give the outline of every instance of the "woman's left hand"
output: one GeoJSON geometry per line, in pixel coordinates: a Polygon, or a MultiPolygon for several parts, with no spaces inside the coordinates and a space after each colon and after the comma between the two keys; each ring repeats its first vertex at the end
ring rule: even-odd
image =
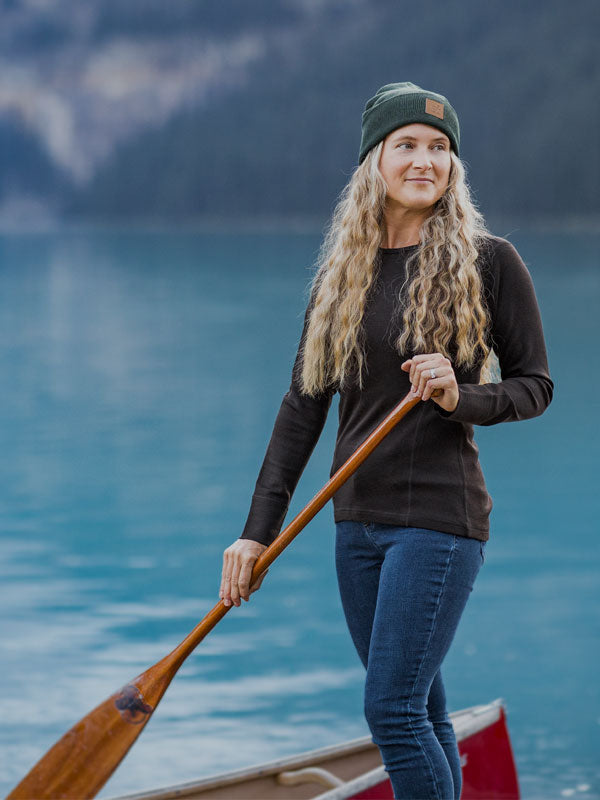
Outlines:
{"type": "Polygon", "coordinates": [[[459,399],[459,393],[457,381],[450,360],[439,353],[416,355],[402,363],[401,368],[409,373],[413,393],[421,397],[423,401],[431,399],[446,411],[452,412],[456,409],[459,399]],[[432,398],[432,393],[436,390],[440,390],[440,394],[432,398]]]}

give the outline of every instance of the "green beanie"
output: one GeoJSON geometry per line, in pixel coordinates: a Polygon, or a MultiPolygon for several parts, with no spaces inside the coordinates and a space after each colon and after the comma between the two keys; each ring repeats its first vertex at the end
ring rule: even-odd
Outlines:
{"type": "Polygon", "coordinates": [[[457,114],[446,98],[439,94],[427,91],[410,82],[384,84],[366,104],[362,119],[362,134],[359,157],[359,165],[363,161],[370,149],[379,143],[393,130],[412,123],[423,123],[437,128],[445,133],[450,140],[454,152],[459,155],[460,130],[457,114]]]}

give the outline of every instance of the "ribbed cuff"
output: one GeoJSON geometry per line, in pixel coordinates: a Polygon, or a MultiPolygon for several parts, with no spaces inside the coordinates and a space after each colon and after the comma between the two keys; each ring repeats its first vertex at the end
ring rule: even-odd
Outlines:
{"type": "Polygon", "coordinates": [[[468,424],[480,424],[488,419],[488,404],[481,391],[482,386],[477,384],[461,384],[459,387],[459,400],[457,406],[453,412],[449,412],[437,405],[436,406],[439,414],[450,421],[468,424]]]}
{"type": "Polygon", "coordinates": [[[254,494],[250,510],[243,532],[239,538],[253,540],[265,545],[270,545],[278,536],[287,512],[287,506],[282,507],[281,501],[254,494]]]}

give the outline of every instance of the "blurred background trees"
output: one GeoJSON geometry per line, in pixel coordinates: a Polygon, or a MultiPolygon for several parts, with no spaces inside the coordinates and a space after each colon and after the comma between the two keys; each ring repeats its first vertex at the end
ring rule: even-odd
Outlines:
{"type": "Polygon", "coordinates": [[[363,105],[382,83],[407,79],[447,95],[459,113],[462,129],[461,150],[483,212],[507,218],[562,221],[599,218],[600,210],[599,88],[600,62],[597,56],[598,0],[506,0],[408,3],[403,0],[123,0],[1,0],[0,7],[0,221],[19,222],[28,217],[117,221],[282,218],[324,220],[356,163],[363,105]]]}

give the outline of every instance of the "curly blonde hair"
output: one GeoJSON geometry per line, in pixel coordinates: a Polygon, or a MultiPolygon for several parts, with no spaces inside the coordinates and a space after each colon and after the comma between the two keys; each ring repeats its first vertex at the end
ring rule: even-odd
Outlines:
{"type": "MultiPolygon", "coordinates": [[[[419,248],[407,260],[407,278],[398,298],[398,309],[402,308],[403,331],[395,343],[400,355],[437,351],[450,358],[457,367],[470,367],[483,361],[482,383],[491,377],[491,352],[486,342],[488,320],[476,261],[487,230],[483,218],[474,205],[465,178],[465,170],[459,158],[452,152],[448,187],[421,228],[419,248]]],[[[311,286],[311,311],[302,353],[301,387],[304,393],[314,396],[334,385],[340,388],[355,378],[361,387],[365,365],[361,324],[368,294],[376,274],[382,236],[387,187],[378,167],[383,142],[371,150],[355,171],[340,196],[318,256],[316,273],[311,286]]]]}

